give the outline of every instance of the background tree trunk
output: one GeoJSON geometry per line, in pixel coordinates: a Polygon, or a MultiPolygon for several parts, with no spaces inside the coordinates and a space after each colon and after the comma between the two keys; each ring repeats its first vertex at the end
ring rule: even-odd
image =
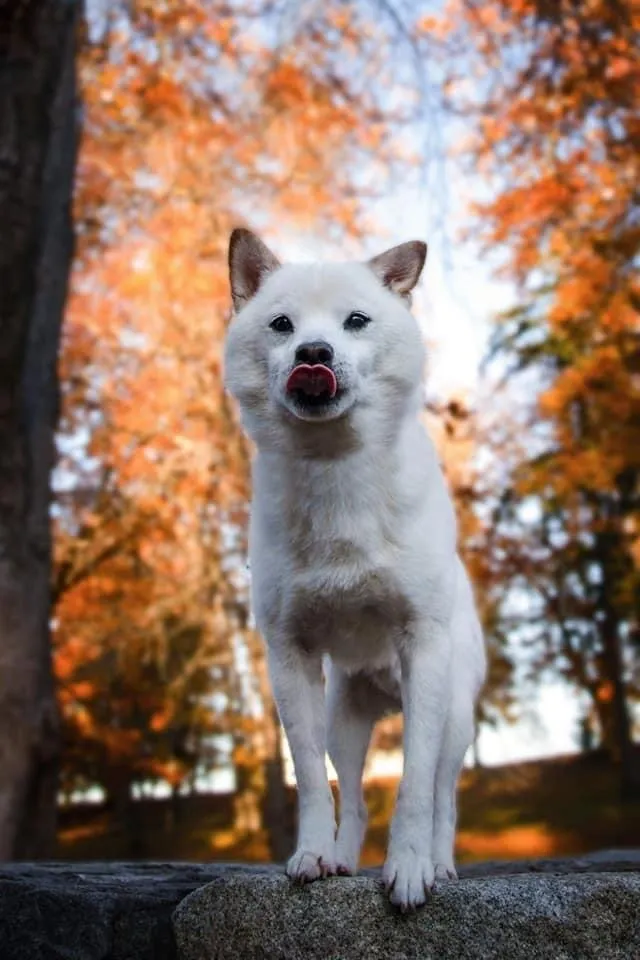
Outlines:
{"type": "Polygon", "coordinates": [[[285,779],[284,759],[282,753],[281,732],[279,718],[275,703],[272,703],[270,712],[273,731],[271,750],[265,764],[265,772],[266,784],[263,805],[263,819],[267,832],[271,861],[278,863],[284,863],[292,853],[294,848],[294,835],[293,824],[285,779]]]}
{"type": "Polygon", "coordinates": [[[613,761],[619,765],[621,799],[626,800],[634,800],[640,797],[640,767],[637,754],[633,743],[631,719],[627,702],[626,689],[623,674],[623,666],[616,620],[607,610],[603,630],[603,676],[607,691],[607,699],[595,703],[603,735],[603,743],[613,761]]]}
{"type": "Polygon", "coordinates": [[[621,798],[626,801],[640,798],[640,768],[632,734],[632,722],[627,699],[624,662],[622,649],[619,616],[616,610],[615,600],[622,574],[620,568],[620,557],[624,557],[624,539],[620,529],[622,521],[610,507],[606,515],[610,528],[596,535],[596,553],[599,558],[602,572],[602,582],[600,586],[599,608],[603,615],[601,625],[602,653],[600,659],[600,684],[606,688],[605,696],[597,697],[596,702],[602,732],[603,744],[608,751],[613,761],[619,765],[621,798]]]}
{"type": "Polygon", "coordinates": [[[50,483],[58,405],[57,354],[73,246],[71,199],[77,147],[78,121],[75,73],[75,41],[79,3],[74,0],[16,0],[0,4],[0,313],[0,859],[28,858],[49,855],[54,841],[59,733],[51,664],[50,623],[51,542],[49,521],[50,483]]]}

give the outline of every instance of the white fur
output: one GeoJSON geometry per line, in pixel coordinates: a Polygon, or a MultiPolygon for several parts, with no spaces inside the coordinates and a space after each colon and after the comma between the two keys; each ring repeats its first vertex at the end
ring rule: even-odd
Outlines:
{"type": "Polygon", "coordinates": [[[384,877],[392,902],[404,910],[423,904],[436,879],[454,877],[455,787],[465,753],[474,735],[474,704],[484,677],[485,661],[482,635],[467,574],[457,554],[454,512],[434,448],[420,421],[424,353],[420,332],[403,298],[382,283],[372,267],[361,264],[276,265],[265,270],[254,296],[244,297],[228,332],[225,358],[226,384],[239,402],[244,425],[256,445],[250,537],[253,606],[257,624],[266,641],[273,690],[292,753],[299,792],[299,831],[297,849],[287,866],[287,874],[302,883],[330,873],[355,873],[367,821],[360,783],[373,724],[383,712],[404,709],[404,770],[392,823],[384,877]],[[294,409],[284,389],[297,344],[317,339],[328,341],[335,351],[335,373],[345,392],[337,407],[318,421],[294,409]],[[333,803],[324,765],[327,747],[338,774],[341,794],[341,822],[336,836],[333,803]],[[353,333],[342,326],[351,310],[362,310],[373,319],[365,329],[353,333]],[[288,315],[296,332],[284,337],[268,327],[276,314],[288,315]],[[322,668],[323,657],[328,662],[326,699],[322,668]]]}

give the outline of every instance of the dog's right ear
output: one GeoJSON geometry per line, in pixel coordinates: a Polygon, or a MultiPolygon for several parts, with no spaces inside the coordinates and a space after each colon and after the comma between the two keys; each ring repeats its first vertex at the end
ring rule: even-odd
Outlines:
{"type": "Polygon", "coordinates": [[[244,228],[235,228],[231,234],[228,255],[230,284],[234,307],[237,312],[255,295],[267,276],[281,265],[279,261],[263,242],[250,231],[244,228]]]}
{"type": "Polygon", "coordinates": [[[384,286],[410,303],[410,294],[418,281],[424,265],[427,253],[427,245],[421,241],[409,241],[392,248],[368,261],[368,265],[373,271],[384,286]]]}

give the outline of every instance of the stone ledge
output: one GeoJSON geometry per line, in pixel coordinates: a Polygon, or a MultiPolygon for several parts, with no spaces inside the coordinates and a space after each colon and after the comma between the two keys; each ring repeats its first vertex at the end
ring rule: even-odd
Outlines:
{"type": "Polygon", "coordinates": [[[131,863],[0,864],[0,960],[227,960],[231,958],[353,960],[412,960],[481,958],[507,960],[551,958],[640,958],[640,851],[608,851],[582,858],[476,864],[463,870],[460,884],[447,884],[415,917],[400,917],[389,907],[379,888],[379,871],[366,870],[360,878],[325,881],[304,889],[292,888],[278,867],[228,864],[131,863]]]}
{"type": "Polygon", "coordinates": [[[400,916],[388,903],[377,881],[371,878],[333,879],[295,890],[282,876],[237,877],[216,880],[184,899],[173,916],[180,960],[338,960],[569,960],[611,960],[640,958],[640,874],[576,874],[472,878],[442,885],[423,909],[411,916],[400,916]]]}

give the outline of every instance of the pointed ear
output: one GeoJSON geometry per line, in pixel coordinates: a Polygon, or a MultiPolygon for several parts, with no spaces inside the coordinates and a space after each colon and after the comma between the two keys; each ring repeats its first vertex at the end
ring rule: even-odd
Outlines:
{"type": "Polygon", "coordinates": [[[230,284],[234,307],[238,312],[255,295],[267,276],[280,266],[280,262],[261,240],[250,231],[243,228],[235,228],[231,234],[228,255],[230,284]]]}
{"type": "Polygon", "coordinates": [[[399,245],[390,249],[368,261],[367,265],[372,269],[382,284],[394,293],[407,299],[418,281],[425,262],[427,251],[427,244],[421,241],[411,241],[399,245]]]}

